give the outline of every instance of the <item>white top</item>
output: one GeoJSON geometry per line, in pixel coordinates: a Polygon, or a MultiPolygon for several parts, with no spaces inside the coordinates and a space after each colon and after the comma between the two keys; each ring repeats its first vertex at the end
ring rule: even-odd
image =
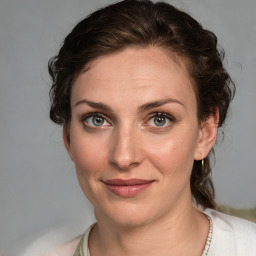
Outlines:
{"type": "Polygon", "coordinates": [[[256,224],[242,219],[224,214],[211,209],[207,209],[203,212],[206,214],[212,219],[213,223],[213,233],[211,245],[207,256],[256,256],[256,224]]]}
{"type": "MultiPolygon", "coordinates": [[[[211,209],[207,209],[203,212],[207,215],[212,219],[213,227],[213,231],[211,244],[207,256],[256,256],[256,224],[239,218],[227,215],[211,209]]],[[[90,231],[94,225],[94,224],[88,228],[83,237],[82,246],[83,256],[90,256],[88,245],[88,239],[90,231]]]]}

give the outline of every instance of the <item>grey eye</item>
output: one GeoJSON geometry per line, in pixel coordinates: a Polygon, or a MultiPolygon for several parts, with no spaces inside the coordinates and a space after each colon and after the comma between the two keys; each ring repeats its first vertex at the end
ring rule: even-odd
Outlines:
{"type": "Polygon", "coordinates": [[[81,119],[82,122],[85,127],[97,128],[102,128],[104,127],[111,126],[111,123],[107,121],[107,118],[103,115],[100,113],[89,113],[81,119]]]}
{"type": "Polygon", "coordinates": [[[166,123],[166,117],[159,116],[155,116],[153,121],[156,126],[164,126],[166,123]]]}
{"type": "Polygon", "coordinates": [[[92,124],[95,126],[102,126],[104,123],[105,119],[103,117],[97,116],[93,116],[91,122],[92,120],[92,124]]]}

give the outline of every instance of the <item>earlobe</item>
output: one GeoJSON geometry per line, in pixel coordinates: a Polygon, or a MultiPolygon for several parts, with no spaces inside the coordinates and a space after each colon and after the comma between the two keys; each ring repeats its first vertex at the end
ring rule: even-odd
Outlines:
{"type": "Polygon", "coordinates": [[[214,114],[210,115],[208,119],[205,121],[201,123],[201,125],[197,146],[195,152],[194,159],[197,160],[201,160],[205,158],[207,156],[214,145],[216,141],[217,137],[217,133],[219,118],[219,112],[217,109],[214,114]]]}
{"type": "Polygon", "coordinates": [[[66,124],[64,124],[63,127],[63,140],[66,150],[69,155],[71,159],[72,160],[73,160],[71,151],[70,146],[70,135],[69,126],[66,124]]]}

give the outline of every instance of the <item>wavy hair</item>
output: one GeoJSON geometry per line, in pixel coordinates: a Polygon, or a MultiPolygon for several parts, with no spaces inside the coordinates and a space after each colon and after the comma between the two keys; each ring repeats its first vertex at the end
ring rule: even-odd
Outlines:
{"type": "MultiPolygon", "coordinates": [[[[186,60],[187,68],[194,85],[194,89],[197,101],[197,110],[199,122],[206,120],[211,115],[219,111],[219,128],[225,121],[229,105],[235,91],[234,85],[229,75],[223,66],[224,51],[217,47],[217,38],[213,32],[205,29],[193,18],[188,14],[164,2],[154,3],[148,0],[124,0],[96,11],[78,23],[65,39],[57,56],[50,59],[48,66],[52,81],[50,93],[51,104],[50,117],[53,122],[61,125],[69,122],[71,117],[70,97],[73,83],[83,68],[98,57],[123,50],[129,47],[144,47],[155,46],[165,50],[171,57],[175,55],[186,60]]],[[[192,195],[197,204],[205,208],[216,208],[214,197],[214,187],[211,178],[210,154],[204,160],[205,165],[201,166],[201,161],[194,161],[190,182],[192,195]]]]}

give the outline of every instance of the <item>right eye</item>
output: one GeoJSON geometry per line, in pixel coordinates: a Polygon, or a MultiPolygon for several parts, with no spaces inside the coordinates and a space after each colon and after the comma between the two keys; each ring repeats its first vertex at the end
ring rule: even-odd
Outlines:
{"type": "Polygon", "coordinates": [[[83,117],[82,121],[86,126],[95,127],[99,127],[110,126],[110,124],[102,114],[98,113],[91,113],[83,117]]]}

